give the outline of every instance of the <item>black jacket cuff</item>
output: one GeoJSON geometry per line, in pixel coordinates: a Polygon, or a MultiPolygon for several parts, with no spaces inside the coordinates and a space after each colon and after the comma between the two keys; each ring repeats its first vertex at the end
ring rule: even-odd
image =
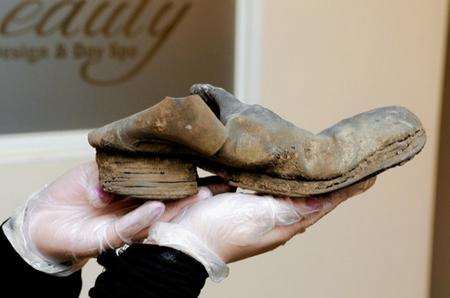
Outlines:
{"type": "Polygon", "coordinates": [[[94,288],[91,289],[89,293],[92,298],[113,298],[137,297],[144,298],[148,297],[163,298],[181,298],[198,297],[204,285],[208,275],[203,265],[191,257],[181,252],[171,248],[149,245],[138,244],[140,245],[133,245],[119,255],[114,251],[109,251],[101,255],[98,259],[99,264],[105,267],[105,271],[98,277],[94,288]]]}
{"type": "Polygon", "coordinates": [[[2,290],[6,293],[13,293],[17,297],[32,297],[36,296],[49,297],[79,297],[82,285],[81,274],[81,270],[67,277],[56,277],[42,272],[35,269],[25,262],[19,254],[15,250],[4,233],[2,224],[0,235],[0,256],[3,258],[2,267],[4,274],[2,278],[2,290]]]}

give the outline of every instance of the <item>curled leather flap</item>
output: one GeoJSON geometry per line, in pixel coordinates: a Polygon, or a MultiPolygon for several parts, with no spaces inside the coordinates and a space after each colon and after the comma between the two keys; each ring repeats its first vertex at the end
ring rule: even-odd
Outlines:
{"type": "Polygon", "coordinates": [[[207,105],[199,96],[191,96],[178,99],[168,97],[156,105],[144,111],[105,126],[90,133],[88,142],[97,149],[112,149],[135,152],[154,152],[169,151],[173,143],[184,146],[203,155],[210,156],[215,154],[223,145],[227,138],[227,132],[224,126],[207,105]]]}

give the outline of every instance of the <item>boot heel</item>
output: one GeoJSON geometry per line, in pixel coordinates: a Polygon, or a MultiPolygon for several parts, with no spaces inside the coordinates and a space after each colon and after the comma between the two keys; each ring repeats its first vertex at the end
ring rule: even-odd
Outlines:
{"type": "Polygon", "coordinates": [[[191,161],[182,159],[169,157],[143,156],[101,151],[97,153],[97,162],[99,169],[99,177],[101,185],[104,191],[120,195],[144,199],[167,200],[184,198],[198,193],[197,178],[197,173],[196,168],[191,161]]]}

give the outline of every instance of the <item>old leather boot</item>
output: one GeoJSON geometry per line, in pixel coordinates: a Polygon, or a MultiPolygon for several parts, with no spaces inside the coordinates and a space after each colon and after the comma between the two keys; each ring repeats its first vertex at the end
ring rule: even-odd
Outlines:
{"type": "Polygon", "coordinates": [[[390,107],[373,110],[343,121],[316,135],[295,126],[269,110],[257,105],[246,105],[224,90],[208,85],[197,85],[192,88],[193,96],[180,99],[167,98],[152,108],[94,131],[89,136],[90,144],[96,148],[101,182],[106,191],[122,195],[148,199],[177,199],[197,193],[196,165],[213,172],[240,187],[265,193],[301,197],[324,193],[345,187],[407,161],[420,152],[426,141],[425,133],[419,120],[409,111],[400,107],[390,107]]]}
{"type": "Polygon", "coordinates": [[[233,182],[240,187],[266,193],[299,197],[325,193],[345,187],[361,180],[408,161],[421,151],[426,141],[426,135],[418,118],[406,109],[401,107],[387,107],[373,110],[342,121],[318,134],[313,134],[294,125],[267,109],[258,105],[248,105],[241,102],[231,94],[222,89],[207,85],[196,85],[191,88],[191,93],[201,96],[225,126],[229,136],[225,143],[215,155],[196,160],[200,167],[217,174],[233,182]]]}
{"type": "Polygon", "coordinates": [[[197,193],[197,175],[196,168],[190,156],[194,153],[206,157],[214,155],[224,144],[227,136],[225,128],[201,98],[196,95],[181,99],[167,98],[150,109],[116,122],[94,131],[89,134],[89,141],[92,146],[97,149],[97,162],[99,167],[100,181],[105,191],[121,195],[149,199],[174,199],[183,198],[197,193]]]}

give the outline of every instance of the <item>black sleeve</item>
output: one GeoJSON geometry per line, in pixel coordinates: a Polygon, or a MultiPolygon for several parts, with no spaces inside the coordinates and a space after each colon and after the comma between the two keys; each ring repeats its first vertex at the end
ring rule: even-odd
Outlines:
{"type": "Polygon", "coordinates": [[[11,293],[11,296],[18,297],[47,297],[51,298],[56,297],[60,298],[62,297],[66,298],[79,297],[82,284],[81,275],[81,271],[73,274],[68,277],[58,277],[52,276],[34,269],[23,260],[14,249],[5,235],[2,228],[0,231],[0,255],[2,259],[2,293],[11,293]]]}
{"type": "Polygon", "coordinates": [[[93,298],[124,298],[128,297],[149,298],[191,298],[198,297],[204,285],[208,275],[202,264],[189,256],[181,252],[171,248],[148,245],[137,244],[131,246],[119,255],[114,251],[109,251],[101,255],[98,259],[99,264],[103,266],[105,270],[96,280],[95,287],[90,290],[89,295],[93,298]]]}

